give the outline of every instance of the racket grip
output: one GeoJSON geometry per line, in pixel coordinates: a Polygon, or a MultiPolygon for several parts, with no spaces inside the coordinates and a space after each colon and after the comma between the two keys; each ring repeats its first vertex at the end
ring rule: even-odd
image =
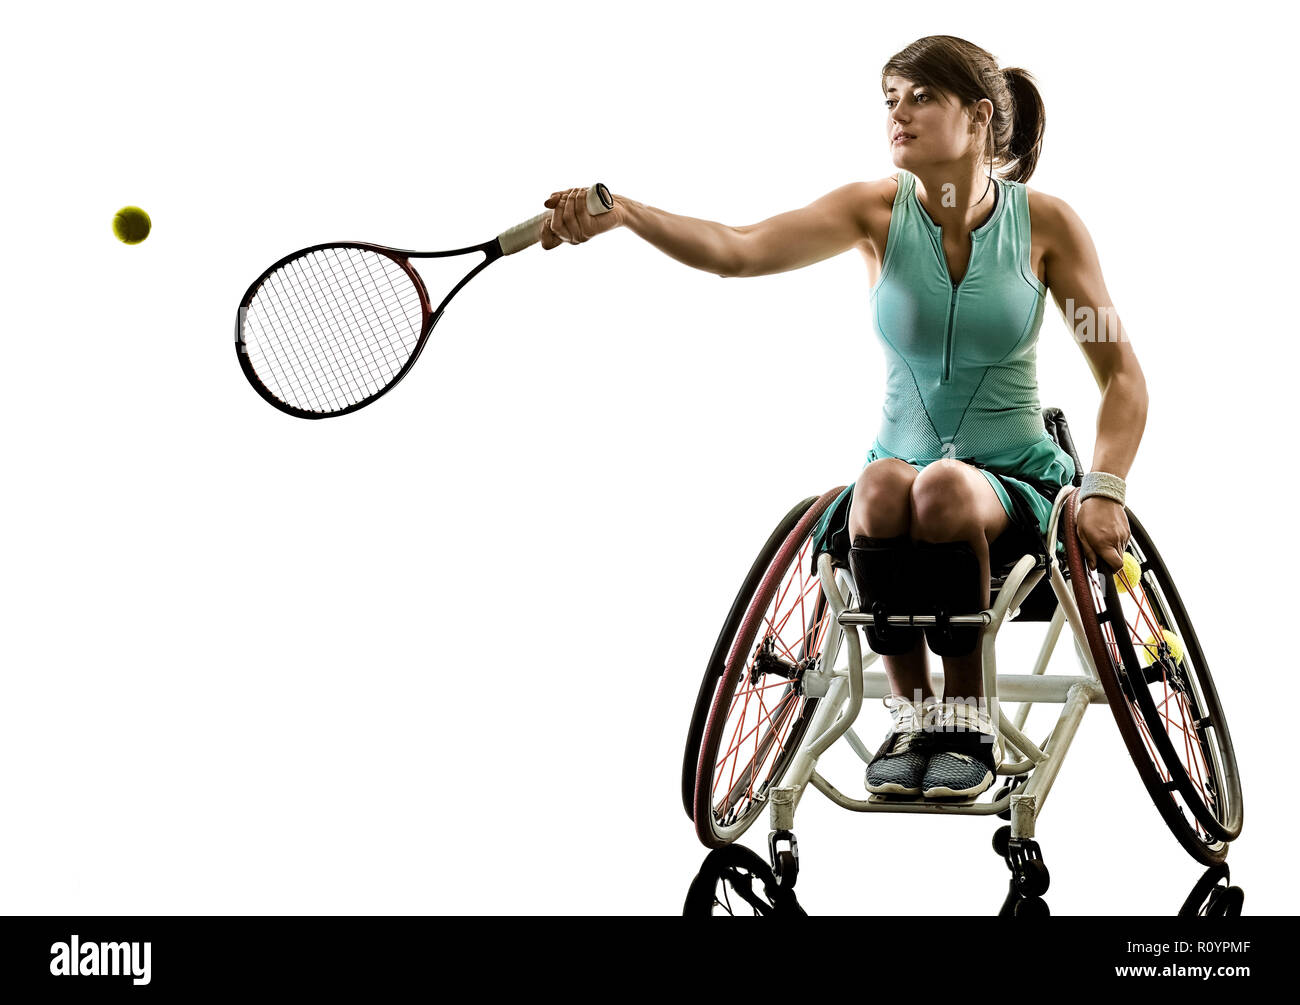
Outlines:
{"type": "MultiPolygon", "coordinates": [[[[547,210],[524,222],[508,229],[497,236],[503,255],[510,255],[536,244],[540,239],[542,223],[550,217],[552,211],[547,210]]],[[[613,207],[613,200],[606,186],[599,182],[587,189],[586,208],[593,215],[599,215],[607,212],[613,207]]]]}

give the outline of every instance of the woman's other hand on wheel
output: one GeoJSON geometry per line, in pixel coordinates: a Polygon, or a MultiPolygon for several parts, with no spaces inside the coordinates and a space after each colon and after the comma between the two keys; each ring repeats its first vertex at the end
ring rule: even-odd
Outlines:
{"type": "Polygon", "coordinates": [[[1130,540],[1131,532],[1123,505],[1111,499],[1100,496],[1090,496],[1079,505],[1076,517],[1076,524],[1082,551],[1090,569],[1096,570],[1099,557],[1113,572],[1122,567],[1124,550],[1130,540]]]}
{"type": "Polygon", "coordinates": [[[552,210],[551,217],[542,223],[540,243],[544,249],[549,250],[562,244],[580,244],[599,234],[620,226],[623,222],[622,209],[618,197],[614,197],[614,207],[604,214],[592,215],[586,208],[587,188],[572,188],[567,190],[555,192],[543,202],[545,207],[552,210]]]}

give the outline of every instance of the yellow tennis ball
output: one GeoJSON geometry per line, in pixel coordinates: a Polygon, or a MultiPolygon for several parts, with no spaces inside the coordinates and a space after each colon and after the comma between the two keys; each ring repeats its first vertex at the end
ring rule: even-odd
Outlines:
{"type": "Polygon", "coordinates": [[[1120,593],[1129,592],[1129,584],[1137,585],[1141,573],[1140,564],[1134,555],[1126,551],[1123,555],[1123,561],[1122,570],[1116,572],[1114,579],[1120,593]]]}
{"type": "Polygon", "coordinates": [[[151,220],[147,213],[141,208],[134,206],[125,206],[115,214],[113,221],[113,231],[116,237],[125,244],[133,245],[143,242],[149,235],[151,228],[151,220]]]}
{"type": "MultiPolygon", "coordinates": [[[[1171,630],[1163,629],[1162,636],[1169,649],[1172,658],[1175,664],[1182,663],[1184,648],[1180,637],[1171,630]]],[[[1151,636],[1146,639],[1138,654],[1144,666],[1149,666],[1153,662],[1158,650],[1158,642],[1151,636]]]]}

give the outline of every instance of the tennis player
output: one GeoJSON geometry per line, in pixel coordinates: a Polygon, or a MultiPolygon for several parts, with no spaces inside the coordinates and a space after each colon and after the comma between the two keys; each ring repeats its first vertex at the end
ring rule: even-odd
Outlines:
{"type": "MultiPolygon", "coordinates": [[[[1101,391],[1092,471],[1084,476],[1076,522],[1082,549],[1091,569],[1099,558],[1118,568],[1130,533],[1123,505],[1126,478],[1145,427],[1148,398],[1144,377],[1108,294],[1094,245],[1082,221],[1065,201],[1027,187],[1041,153],[1045,114],[1040,94],[1024,69],[1002,69],[988,51],[954,36],[928,36],[903,48],[882,67],[883,127],[897,173],[884,178],[846,184],[805,207],[743,227],[677,215],[619,195],[606,215],[593,216],[584,209],[585,187],[553,193],[544,204],[555,211],[542,231],[543,248],[581,243],[621,225],[685,265],[727,277],[763,276],[805,267],[855,248],[870,276],[872,324],[887,361],[882,422],[847,504],[830,507],[848,527],[821,527],[821,533],[847,533],[859,588],[943,544],[974,557],[952,566],[975,611],[990,604],[990,566],[1002,556],[1041,552],[1054,497],[1075,476],[1074,463],[1044,428],[1037,389],[1036,346],[1048,290],[1061,309],[1101,391]]],[[[869,792],[900,798],[973,798],[992,784],[1003,753],[984,703],[977,628],[943,663],[945,693],[941,702],[931,686],[923,629],[911,627],[869,641],[882,656],[893,693],[884,699],[893,723],[865,776],[869,792]]]]}

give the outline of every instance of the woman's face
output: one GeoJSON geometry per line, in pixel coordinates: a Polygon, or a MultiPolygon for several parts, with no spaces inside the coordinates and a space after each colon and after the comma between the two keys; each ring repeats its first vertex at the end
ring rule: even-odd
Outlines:
{"type": "MultiPolygon", "coordinates": [[[[951,95],[934,87],[917,84],[900,76],[887,76],[885,80],[886,136],[895,166],[912,169],[920,165],[950,162],[978,155],[980,132],[971,128],[971,117],[951,95]]],[[[974,109],[975,114],[981,114],[980,105],[992,102],[980,102],[974,109]]]]}

